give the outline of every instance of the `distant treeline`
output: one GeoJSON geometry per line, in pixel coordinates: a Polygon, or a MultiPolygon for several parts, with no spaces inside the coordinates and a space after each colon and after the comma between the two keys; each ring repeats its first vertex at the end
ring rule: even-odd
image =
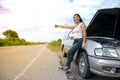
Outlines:
{"type": "Polygon", "coordinates": [[[45,44],[42,42],[29,42],[24,39],[20,39],[16,31],[11,30],[7,30],[2,33],[6,38],[5,39],[1,38],[0,39],[0,46],[9,46],[22,45],[32,45],[41,44],[45,44]]]}
{"type": "Polygon", "coordinates": [[[41,44],[45,44],[42,42],[29,42],[23,39],[15,38],[8,38],[4,39],[0,38],[0,46],[9,46],[22,45],[32,45],[41,44]]]}

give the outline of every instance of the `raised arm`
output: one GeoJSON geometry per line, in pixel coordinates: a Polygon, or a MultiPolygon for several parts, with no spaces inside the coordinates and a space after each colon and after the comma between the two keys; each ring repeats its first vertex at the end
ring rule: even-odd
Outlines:
{"type": "Polygon", "coordinates": [[[55,28],[60,27],[61,28],[70,29],[74,29],[74,26],[70,26],[64,25],[59,25],[55,24],[55,28]]]}

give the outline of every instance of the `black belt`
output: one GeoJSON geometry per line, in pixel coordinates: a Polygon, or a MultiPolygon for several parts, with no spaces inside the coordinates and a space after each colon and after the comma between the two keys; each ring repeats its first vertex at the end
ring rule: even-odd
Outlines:
{"type": "Polygon", "coordinates": [[[74,38],[74,40],[78,40],[82,38],[74,38]]]}

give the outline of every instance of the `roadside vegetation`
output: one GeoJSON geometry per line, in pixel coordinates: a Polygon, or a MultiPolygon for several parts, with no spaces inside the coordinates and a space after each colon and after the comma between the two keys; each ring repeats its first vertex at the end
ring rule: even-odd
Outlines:
{"type": "Polygon", "coordinates": [[[48,45],[47,47],[53,51],[57,54],[60,60],[60,65],[63,66],[65,65],[66,61],[67,58],[63,57],[63,55],[61,51],[61,39],[56,40],[58,41],[51,41],[48,45]]]}
{"type": "Polygon", "coordinates": [[[62,51],[61,50],[61,39],[56,40],[58,41],[51,41],[48,45],[47,47],[53,51],[58,52],[62,51]]]}
{"type": "Polygon", "coordinates": [[[6,38],[0,38],[0,46],[10,46],[23,45],[31,45],[44,44],[43,42],[29,42],[24,39],[20,39],[17,32],[9,29],[10,30],[7,30],[2,33],[5,37],[6,38]]]}

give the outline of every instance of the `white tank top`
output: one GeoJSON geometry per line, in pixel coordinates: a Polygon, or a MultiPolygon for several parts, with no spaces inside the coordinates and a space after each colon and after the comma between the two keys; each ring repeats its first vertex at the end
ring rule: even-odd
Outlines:
{"type": "Polygon", "coordinates": [[[82,38],[82,31],[79,23],[76,27],[75,25],[75,27],[72,32],[73,32],[74,38],[74,39],[77,38],[82,38]]]}

